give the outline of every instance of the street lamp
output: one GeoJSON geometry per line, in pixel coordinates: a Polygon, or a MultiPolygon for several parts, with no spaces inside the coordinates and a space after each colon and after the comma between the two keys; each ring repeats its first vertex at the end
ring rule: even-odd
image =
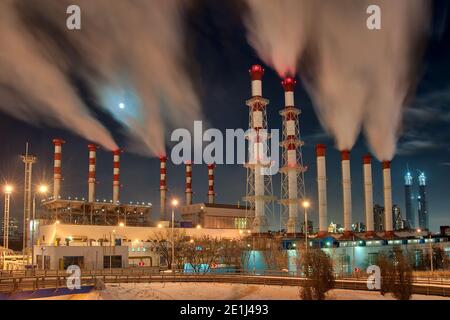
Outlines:
{"type": "Polygon", "coordinates": [[[45,195],[48,191],[48,186],[44,184],[40,184],[34,194],[33,193],[32,213],[32,221],[31,238],[32,258],[32,266],[34,266],[34,241],[35,229],[36,209],[36,193],[40,194],[41,195],[45,195]]]}
{"type": "Polygon", "coordinates": [[[307,210],[310,206],[310,202],[306,200],[304,200],[302,204],[302,205],[304,209],[304,224],[305,242],[305,249],[307,252],[308,248],[308,219],[307,210]]]}
{"type": "Polygon", "coordinates": [[[172,208],[172,216],[171,233],[172,251],[171,267],[172,271],[173,273],[174,271],[174,259],[175,253],[174,234],[174,222],[175,208],[178,206],[179,202],[178,200],[174,198],[171,202],[172,208]]]}
{"type": "Polygon", "coordinates": [[[4,229],[3,236],[3,245],[5,249],[9,249],[9,222],[10,202],[10,198],[11,194],[13,191],[13,186],[8,184],[4,186],[5,201],[4,212],[4,218],[3,222],[4,226],[3,231],[4,229]]]}

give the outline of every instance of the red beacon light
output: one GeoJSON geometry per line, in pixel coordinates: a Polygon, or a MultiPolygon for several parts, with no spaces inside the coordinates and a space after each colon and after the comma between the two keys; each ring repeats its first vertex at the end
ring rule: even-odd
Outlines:
{"type": "Polygon", "coordinates": [[[295,78],[291,77],[287,76],[289,77],[284,78],[281,82],[282,85],[285,91],[294,91],[294,88],[297,82],[295,78]]]}
{"type": "Polygon", "coordinates": [[[252,79],[253,80],[261,80],[263,75],[264,75],[265,70],[264,69],[261,65],[254,65],[250,68],[249,72],[252,79]]]}

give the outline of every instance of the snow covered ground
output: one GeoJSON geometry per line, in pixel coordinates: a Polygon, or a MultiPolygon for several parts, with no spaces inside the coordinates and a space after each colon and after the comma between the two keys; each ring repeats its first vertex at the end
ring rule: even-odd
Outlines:
{"type": "MultiPolygon", "coordinates": [[[[64,300],[299,300],[299,289],[295,287],[265,286],[259,285],[230,284],[214,283],[169,283],[127,284],[113,284],[107,285],[105,290],[99,291],[93,291],[87,294],[70,295],[48,298],[53,300],[57,299],[64,300]]],[[[378,292],[358,291],[336,289],[329,292],[328,297],[329,300],[393,300],[392,296],[381,296],[378,292]]],[[[415,295],[413,300],[450,300],[449,298],[435,296],[415,295]]]]}

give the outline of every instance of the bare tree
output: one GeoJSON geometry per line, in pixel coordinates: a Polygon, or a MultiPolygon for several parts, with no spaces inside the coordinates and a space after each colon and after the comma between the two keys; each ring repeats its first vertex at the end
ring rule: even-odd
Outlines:
{"type": "Polygon", "coordinates": [[[410,260],[403,253],[400,247],[394,247],[390,255],[391,256],[379,255],[378,264],[381,270],[381,294],[383,295],[390,292],[397,300],[409,300],[412,295],[412,284],[413,278],[412,272],[413,270],[408,260],[410,260]]]}
{"type": "Polygon", "coordinates": [[[303,250],[299,260],[299,264],[303,274],[307,279],[305,285],[301,288],[300,295],[303,300],[324,300],[328,291],[334,288],[335,282],[332,260],[325,252],[319,249],[310,249],[308,250],[303,250]]]}
{"type": "Polygon", "coordinates": [[[212,264],[216,264],[220,262],[221,254],[221,241],[217,238],[213,238],[209,236],[204,236],[197,238],[193,238],[189,243],[189,245],[183,248],[186,263],[188,263],[196,273],[205,273],[209,272],[212,264]]]}
{"type": "Polygon", "coordinates": [[[189,243],[189,239],[186,235],[185,231],[181,231],[176,229],[174,231],[173,237],[173,241],[175,249],[174,259],[172,259],[172,231],[169,229],[165,229],[163,230],[154,232],[150,237],[149,235],[149,240],[154,244],[156,252],[166,261],[169,268],[172,269],[172,262],[177,269],[184,269],[185,258],[184,254],[189,243]]]}

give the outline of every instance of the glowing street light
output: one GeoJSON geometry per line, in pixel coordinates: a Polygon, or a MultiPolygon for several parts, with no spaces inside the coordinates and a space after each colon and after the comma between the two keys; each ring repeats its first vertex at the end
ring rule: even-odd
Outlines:
{"type": "Polygon", "coordinates": [[[310,206],[310,202],[308,200],[304,200],[302,203],[302,205],[304,209],[304,224],[305,242],[305,249],[307,252],[308,246],[308,215],[307,210],[310,206]]]}
{"type": "Polygon", "coordinates": [[[4,193],[6,194],[10,194],[12,193],[14,188],[13,187],[13,186],[8,184],[4,186],[4,193]]]}
{"type": "Polygon", "coordinates": [[[174,257],[175,253],[174,236],[174,221],[175,209],[179,204],[179,203],[178,199],[174,198],[173,198],[171,202],[172,208],[172,215],[171,234],[172,250],[171,263],[171,267],[173,273],[174,271],[174,257]]]}
{"type": "MultiPolygon", "coordinates": [[[[39,195],[44,196],[47,194],[49,187],[45,184],[40,184],[36,189],[34,193],[33,192],[32,211],[31,232],[31,245],[32,253],[31,251],[32,257],[32,264],[34,267],[34,238],[35,232],[36,226],[35,228],[36,214],[36,193],[41,194],[39,195]]],[[[58,225],[59,221],[57,221],[58,225]]]]}
{"type": "Polygon", "coordinates": [[[124,222],[120,222],[119,225],[119,227],[124,227],[125,226],[124,222]]]}

